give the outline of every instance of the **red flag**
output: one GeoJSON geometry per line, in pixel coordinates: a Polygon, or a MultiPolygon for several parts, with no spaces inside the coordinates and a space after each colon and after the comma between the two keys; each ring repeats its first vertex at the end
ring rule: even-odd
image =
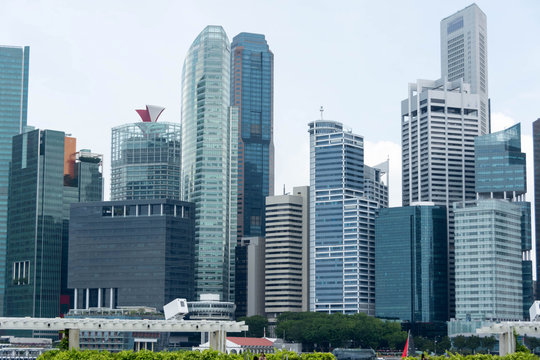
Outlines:
{"type": "Polygon", "coordinates": [[[402,359],[406,358],[409,354],[408,355],[409,345],[410,332],[408,332],[407,340],[401,358],[402,359]]]}

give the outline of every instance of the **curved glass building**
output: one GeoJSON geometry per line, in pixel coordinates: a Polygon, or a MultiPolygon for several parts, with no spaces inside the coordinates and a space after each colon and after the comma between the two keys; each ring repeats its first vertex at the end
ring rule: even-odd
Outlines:
{"type": "Polygon", "coordinates": [[[180,200],[181,128],[180,124],[154,122],[158,119],[151,121],[145,121],[143,115],[143,122],[121,125],[112,129],[111,168],[111,200],[173,199],[180,200]]]}
{"type": "Polygon", "coordinates": [[[221,26],[208,26],[200,33],[192,44],[184,62],[182,76],[182,199],[195,203],[195,234],[196,244],[195,285],[196,295],[207,293],[220,294],[223,301],[234,301],[234,248],[236,244],[237,214],[237,183],[238,109],[230,107],[230,45],[226,34],[221,26]]]}

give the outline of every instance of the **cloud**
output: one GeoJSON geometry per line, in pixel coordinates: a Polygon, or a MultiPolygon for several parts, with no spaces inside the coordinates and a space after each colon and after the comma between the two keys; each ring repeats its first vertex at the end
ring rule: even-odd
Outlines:
{"type": "Polygon", "coordinates": [[[517,123],[517,121],[510,117],[502,113],[496,112],[491,114],[491,132],[497,132],[505,129],[517,123]]]}

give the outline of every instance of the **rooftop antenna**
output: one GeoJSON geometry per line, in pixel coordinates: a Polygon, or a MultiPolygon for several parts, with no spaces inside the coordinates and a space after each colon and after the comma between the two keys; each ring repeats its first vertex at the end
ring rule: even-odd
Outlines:
{"type": "Polygon", "coordinates": [[[324,109],[322,105],[320,108],[321,116],[321,120],[323,120],[323,115],[324,109]]]}
{"type": "Polygon", "coordinates": [[[285,195],[286,194],[285,185],[284,183],[283,188],[283,195],[285,195]]]}

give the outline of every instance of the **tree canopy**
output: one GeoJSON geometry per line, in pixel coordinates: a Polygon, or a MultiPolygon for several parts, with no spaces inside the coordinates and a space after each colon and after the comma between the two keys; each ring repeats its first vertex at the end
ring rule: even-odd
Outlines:
{"type": "Polygon", "coordinates": [[[299,342],[309,350],[328,351],[334,348],[341,347],[384,349],[403,349],[408,334],[401,330],[400,322],[385,321],[360,313],[352,315],[319,313],[315,312],[296,313],[284,313],[279,316],[276,327],[276,336],[281,337],[288,341],[299,342]]]}

